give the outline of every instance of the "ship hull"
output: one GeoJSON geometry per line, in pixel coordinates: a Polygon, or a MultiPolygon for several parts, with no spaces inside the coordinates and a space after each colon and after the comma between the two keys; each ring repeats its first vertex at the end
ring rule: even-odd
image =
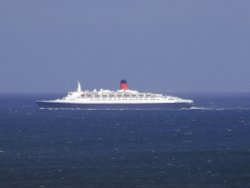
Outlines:
{"type": "Polygon", "coordinates": [[[64,103],[52,102],[38,101],[37,104],[42,108],[73,108],[91,110],[138,110],[155,110],[160,109],[158,110],[167,109],[176,109],[189,108],[193,105],[189,103],[153,103],[127,104],[120,104],[122,103],[117,104],[111,103],[113,104],[104,103],[106,104],[95,104],[75,103],[64,103]]]}

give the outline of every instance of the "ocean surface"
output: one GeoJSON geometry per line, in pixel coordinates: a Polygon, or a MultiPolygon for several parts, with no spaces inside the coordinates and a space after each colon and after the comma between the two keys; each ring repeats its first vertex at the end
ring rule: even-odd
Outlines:
{"type": "Polygon", "coordinates": [[[193,109],[171,110],[131,110],[107,111],[71,109],[67,110],[40,109],[34,102],[38,99],[53,99],[59,97],[54,95],[2,95],[0,97],[0,188],[78,188],[99,187],[116,188],[131,187],[156,188],[160,187],[175,188],[241,188],[250,187],[250,94],[234,95],[193,95],[187,96],[195,101],[193,109]]]}

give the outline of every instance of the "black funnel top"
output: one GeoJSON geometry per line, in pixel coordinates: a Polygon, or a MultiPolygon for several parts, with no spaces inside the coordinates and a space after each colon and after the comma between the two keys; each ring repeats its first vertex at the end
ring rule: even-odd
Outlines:
{"type": "Polygon", "coordinates": [[[120,84],[127,84],[127,81],[126,80],[122,80],[121,79],[120,84]]]}

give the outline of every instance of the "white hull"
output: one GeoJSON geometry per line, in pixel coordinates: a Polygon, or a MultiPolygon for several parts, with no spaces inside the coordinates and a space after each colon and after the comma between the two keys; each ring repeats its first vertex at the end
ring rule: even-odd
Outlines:
{"type": "Polygon", "coordinates": [[[37,104],[42,107],[52,107],[58,108],[63,107],[74,107],[88,109],[136,109],[140,108],[144,109],[146,108],[153,109],[174,108],[191,107],[194,101],[190,100],[184,99],[177,97],[159,94],[147,93],[143,93],[136,91],[128,90],[127,82],[123,80],[121,89],[117,91],[103,90],[102,89],[98,91],[97,90],[89,91],[88,90],[82,91],[81,88],[80,83],[78,83],[78,87],[76,91],[70,93],[65,97],[61,99],[53,100],[45,100],[37,101],[37,104]]]}

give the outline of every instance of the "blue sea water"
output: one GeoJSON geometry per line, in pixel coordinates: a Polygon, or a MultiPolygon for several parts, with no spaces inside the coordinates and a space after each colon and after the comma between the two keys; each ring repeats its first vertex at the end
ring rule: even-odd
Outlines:
{"type": "Polygon", "coordinates": [[[27,188],[31,187],[44,188],[69,188],[102,187],[140,187],[153,188],[157,187],[180,188],[211,188],[250,187],[250,95],[219,95],[203,96],[195,95],[189,97],[195,100],[195,107],[191,109],[173,110],[144,111],[137,110],[103,111],[39,109],[35,103],[35,99],[52,98],[56,96],[34,95],[0,95],[0,188],[27,188]]]}

